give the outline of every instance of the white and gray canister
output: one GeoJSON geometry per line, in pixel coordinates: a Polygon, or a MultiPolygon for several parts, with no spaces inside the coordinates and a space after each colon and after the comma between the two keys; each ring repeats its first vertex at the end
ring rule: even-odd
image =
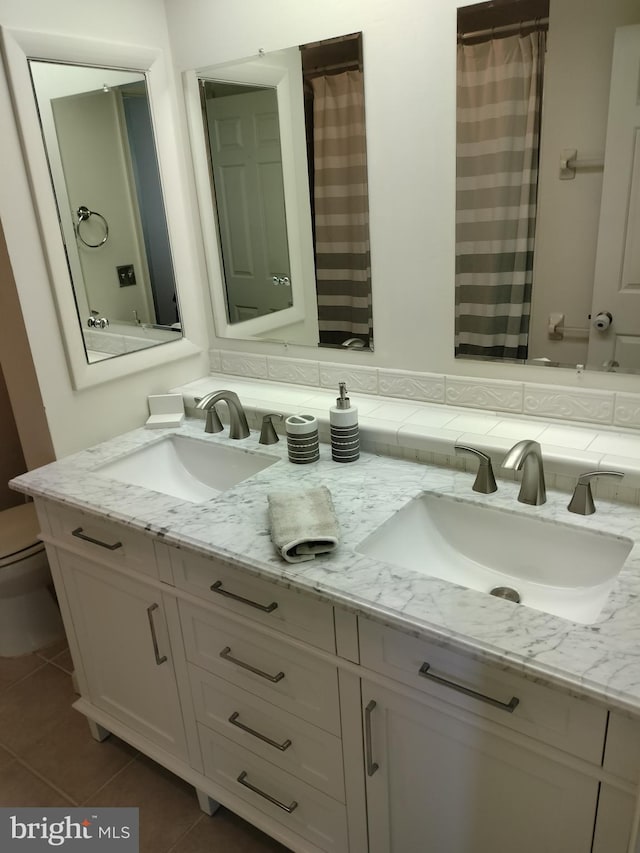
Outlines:
{"type": "Polygon", "coordinates": [[[298,464],[308,464],[319,460],[319,441],[317,420],[313,415],[292,415],[286,419],[285,424],[287,439],[289,461],[298,464]]]}
{"type": "Polygon", "coordinates": [[[339,382],[339,396],[336,400],[336,406],[330,408],[330,435],[332,454],[332,460],[339,462],[351,462],[357,460],[360,454],[358,416],[357,408],[351,406],[349,398],[346,394],[346,386],[345,382],[339,382]]]}

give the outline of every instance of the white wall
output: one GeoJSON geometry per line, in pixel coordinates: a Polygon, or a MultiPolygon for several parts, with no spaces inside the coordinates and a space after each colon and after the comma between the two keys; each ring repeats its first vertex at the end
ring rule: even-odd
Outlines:
{"type": "MultiPolygon", "coordinates": [[[[59,331],[45,257],[41,249],[36,214],[32,201],[4,71],[0,71],[0,146],[0,215],[52,441],[56,455],[60,457],[141,424],[148,413],[146,397],[207,373],[207,330],[205,321],[193,324],[189,331],[190,339],[202,347],[202,355],[191,357],[80,391],[72,387],[59,331]]],[[[165,17],[161,0],[112,0],[108,3],[86,0],[80,4],[71,0],[29,0],[0,0],[0,23],[5,26],[159,48],[166,52],[171,65],[165,17]]],[[[190,252],[196,222],[185,221],[179,250],[188,257],[186,280],[179,282],[192,305],[197,302],[196,315],[205,314],[200,266],[196,248],[190,252]]],[[[178,90],[174,87],[169,95],[176,122],[177,143],[183,153],[188,149],[181,135],[183,126],[178,117],[178,90]]],[[[181,184],[186,187],[190,181],[186,156],[181,163],[181,184]]]]}
{"type": "MultiPolygon", "coordinates": [[[[257,54],[261,47],[267,52],[359,30],[363,31],[375,341],[375,353],[349,352],[348,361],[354,364],[572,385],[576,372],[453,359],[455,208],[455,73],[456,9],[461,0],[326,0],[321,4],[287,0],[237,0],[233,4],[220,0],[164,0],[177,72],[257,54]]],[[[215,347],[328,361],[339,360],[336,351],[213,338],[215,347]]],[[[591,373],[580,379],[583,386],[635,390],[638,384],[636,377],[591,373]]]]}

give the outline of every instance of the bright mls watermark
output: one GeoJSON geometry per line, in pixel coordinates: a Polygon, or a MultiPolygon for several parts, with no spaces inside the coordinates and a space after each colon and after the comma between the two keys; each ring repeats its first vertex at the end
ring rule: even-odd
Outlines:
{"type": "Polygon", "coordinates": [[[65,853],[133,853],[139,853],[139,810],[135,808],[0,808],[0,852],[5,853],[37,853],[59,850],[65,853]]]}

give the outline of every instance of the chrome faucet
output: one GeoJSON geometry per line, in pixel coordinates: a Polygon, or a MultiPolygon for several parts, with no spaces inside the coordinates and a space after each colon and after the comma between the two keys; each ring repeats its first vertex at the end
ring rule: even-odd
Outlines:
{"type": "Polygon", "coordinates": [[[514,445],[507,454],[502,463],[503,469],[523,470],[521,486],[517,501],[531,505],[540,505],[546,502],[546,492],[542,457],[540,444],[532,440],[523,440],[514,445]]]}
{"type": "Polygon", "coordinates": [[[222,426],[215,410],[215,404],[222,401],[226,402],[229,410],[230,427],[229,432],[229,439],[240,439],[247,438],[250,433],[245,412],[236,393],[227,390],[208,393],[196,403],[196,408],[207,411],[207,419],[205,427],[205,432],[221,432],[222,426]]]}

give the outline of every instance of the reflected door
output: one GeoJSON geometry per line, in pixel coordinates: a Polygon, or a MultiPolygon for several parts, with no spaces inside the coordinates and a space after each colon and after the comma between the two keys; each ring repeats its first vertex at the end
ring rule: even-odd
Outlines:
{"type": "Polygon", "coordinates": [[[276,90],[266,90],[208,99],[206,105],[210,145],[230,322],[239,322],[291,306],[290,277],[276,90]]]}
{"type": "Polygon", "coordinates": [[[591,324],[588,357],[589,366],[600,367],[613,361],[625,369],[640,369],[640,336],[637,331],[640,314],[640,25],[619,28],[616,32],[612,70],[603,187],[595,271],[592,319],[600,312],[609,312],[614,319],[607,331],[599,331],[591,324]]]}

